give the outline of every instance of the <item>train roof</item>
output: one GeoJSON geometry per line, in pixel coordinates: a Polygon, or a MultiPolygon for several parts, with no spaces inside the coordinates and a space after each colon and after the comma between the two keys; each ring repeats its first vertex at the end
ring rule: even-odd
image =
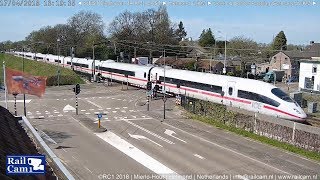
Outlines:
{"type": "MultiPolygon", "coordinates": [[[[248,79],[237,77],[223,75],[206,73],[193,71],[184,70],[169,68],[168,70],[166,67],[166,77],[170,77],[184,80],[198,82],[206,84],[215,84],[221,86],[223,86],[225,82],[235,82],[237,85],[238,89],[249,90],[253,92],[261,92],[261,89],[268,89],[277,88],[271,84],[263,82],[258,80],[248,79]]],[[[163,71],[163,67],[155,67],[155,70],[162,71],[163,71]]]]}
{"type": "Polygon", "coordinates": [[[135,64],[122,63],[109,61],[110,62],[103,62],[101,65],[101,67],[105,67],[118,69],[127,70],[139,71],[143,71],[148,73],[149,70],[152,66],[139,65],[135,64]]]}

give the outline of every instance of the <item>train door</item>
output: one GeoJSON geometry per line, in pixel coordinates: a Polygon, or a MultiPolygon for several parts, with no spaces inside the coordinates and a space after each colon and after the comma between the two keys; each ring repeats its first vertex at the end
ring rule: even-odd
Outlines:
{"type": "Polygon", "coordinates": [[[232,81],[229,81],[227,84],[227,86],[225,90],[225,94],[224,94],[226,98],[224,99],[225,101],[225,105],[234,106],[232,105],[236,102],[232,100],[237,97],[236,82],[232,81]]]}

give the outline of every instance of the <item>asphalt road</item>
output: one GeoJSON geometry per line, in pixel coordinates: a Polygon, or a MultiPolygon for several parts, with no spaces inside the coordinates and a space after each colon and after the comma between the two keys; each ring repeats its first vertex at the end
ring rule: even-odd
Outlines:
{"type": "MultiPolygon", "coordinates": [[[[150,105],[150,111],[147,111],[145,92],[129,86],[129,90],[121,91],[121,85],[115,85],[111,87],[107,87],[100,85],[84,85],[79,96],[79,115],[75,116],[75,98],[70,86],[48,88],[45,95],[42,99],[26,96],[30,101],[27,105],[27,116],[31,123],[41,132],[42,136],[62,161],[77,179],[147,179],[147,175],[151,175],[152,179],[161,179],[157,174],[163,175],[168,179],[217,179],[216,175],[225,176],[229,179],[257,179],[254,175],[265,175],[265,179],[280,179],[284,175],[288,175],[286,179],[294,179],[293,174],[315,179],[320,178],[320,164],[293,154],[285,152],[276,148],[253,141],[183,117],[182,110],[174,106],[174,99],[169,99],[166,103],[166,119],[163,121],[163,100],[151,100],[150,105]],[[102,112],[101,125],[108,130],[102,133],[98,128],[97,114],[102,112]]],[[[23,113],[20,101],[17,106],[19,114],[23,113]]],[[[13,110],[13,103],[9,102],[9,109],[13,110]]]]}

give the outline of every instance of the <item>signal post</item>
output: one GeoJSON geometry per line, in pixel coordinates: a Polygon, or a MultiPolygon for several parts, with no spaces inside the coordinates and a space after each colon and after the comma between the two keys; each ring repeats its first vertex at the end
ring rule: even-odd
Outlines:
{"type": "Polygon", "coordinates": [[[76,97],[76,115],[78,115],[78,100],[77,96],[80,92],[81,91],[80,86],[81,85],[77,84],[76,85],[73,89],[74,92],[76,97]]]}

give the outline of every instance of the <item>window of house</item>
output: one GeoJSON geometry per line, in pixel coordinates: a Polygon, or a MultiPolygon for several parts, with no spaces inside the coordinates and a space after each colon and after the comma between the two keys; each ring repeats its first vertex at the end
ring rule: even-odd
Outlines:
{"type": "Polygon", "coordinates": [[[233,91],[233,88],[231,87],[229,87],[229,92],[228,90],[229,95],[232,95],[233,91]]]}
{"type": "Polygon", "coordinates": [[[317,67],[315,66],[313,66],[312,71],[312,73],[316,73],[317,71],[317,67]]]}

